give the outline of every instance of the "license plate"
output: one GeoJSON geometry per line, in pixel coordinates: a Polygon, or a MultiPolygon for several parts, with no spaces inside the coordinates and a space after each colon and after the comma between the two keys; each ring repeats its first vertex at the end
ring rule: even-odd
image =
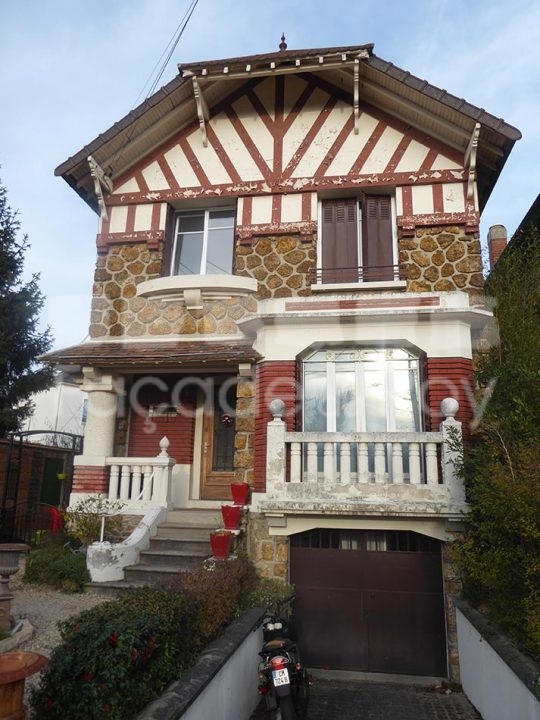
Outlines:
{"type": "Polygon", "coordinates": [[[290,683],[288,669],[284,668],[282,669],[272,671],[272,677],[274,686],[276,687],[284,685],[288,685],[290,683]]]}

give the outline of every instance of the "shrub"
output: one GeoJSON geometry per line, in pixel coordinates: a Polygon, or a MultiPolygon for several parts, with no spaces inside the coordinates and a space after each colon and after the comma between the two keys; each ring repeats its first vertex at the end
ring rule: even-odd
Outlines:
{"type": "Polygon", "coordinates": [[[46,585],[59,589],[65,592],[83,592],[85,583],[89,582],[90,578],[86,565],[86,560],[83,554],[75,554],[61,546],[55,545],[50,545],[31,551],[26,559],[25,570],[23,578],[25,582],[46,585]]]}
{"type": "Polygon", "coordinates": [[[233,560],[217,564],[213,570],[200,569],[180,574],[163,586],[138,589],[128,595],[95,607],[59,625],[63,644],[55,648],[41,678],[39,687],[31,692],[32,717],[42,720],[128,720],[153,700],[194,661],[195,657],[210,640],[218,636],[224,626],[233,619],[235,605],[240,594],[248,591],[254,577],[253,567],[246,561],[233,560]]]}
{"type": "Polygon", "coordinates": [[[102,518],[105,517],[104,534],[104,540],[116,541],[121,536],[123,522],[120,514],[123,504],[117,501],[111,501],[101,496],[92,496],[78,502],[64,513],[65,533],[82,545],[86,546],[100,539],[101,534],[102,518]]]}
{"type": "Polygon", "coordinates": [[[251,607],[261,607],[270,609],[274,608],[279,602],[289,598],[294,594],[294,586],[280,580],[272,578],[259,578],[256,583],[241,599],[238,614],[251,607]]]}

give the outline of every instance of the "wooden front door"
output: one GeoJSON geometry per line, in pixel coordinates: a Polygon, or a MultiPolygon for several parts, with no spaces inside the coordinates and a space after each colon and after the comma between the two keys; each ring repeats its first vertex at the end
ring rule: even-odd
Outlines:
{"type": "Polygon", "coordinates": [[[206,400],[203,419],[201,472],[201,499],[212,500],[231,500],[230,485],[234,480],[235,425],[236,413],[236,384],[226,383],[215,387],[211,397],[206,400]]]}

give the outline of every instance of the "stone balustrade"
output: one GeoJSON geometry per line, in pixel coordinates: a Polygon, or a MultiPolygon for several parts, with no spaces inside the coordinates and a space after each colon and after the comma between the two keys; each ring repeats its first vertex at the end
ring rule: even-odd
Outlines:
{"type": "Polygon", "coordinates": [[[171,480],[172,470],[176,461],[168,456],[169,441],[165,436],[159,443],[161,450],[158,456],[154,458],[144,457],[106,457],[106,464],[109,468],[109,486],[108,499],[112,501],[119,501],[128,506],[130,512],[135,514],[142,513],[149,507],[162,506],[167,508],[171,507],[171,480]]]}
{"type": "Polygon", "coordinates": [[[464,508],[465,500],[462,480],[458,472],[462,454],[462,424],[454,419],[459,406],[456,400],[448,398],[440,404],[445,418],[438,432],[325,433],[321,432],[288,432],[282,419],[280,401],[274,400],[270,408],[274,418],[267,426],[267,473],[266,500],[274,506],[281,501],[310,501],[347,500],[385,503],[403,501],[403,509],[411,507],[408,503],[417,501],[437,503],[439,513],[445,514],[452,508],[453,513],[464,508]]]}

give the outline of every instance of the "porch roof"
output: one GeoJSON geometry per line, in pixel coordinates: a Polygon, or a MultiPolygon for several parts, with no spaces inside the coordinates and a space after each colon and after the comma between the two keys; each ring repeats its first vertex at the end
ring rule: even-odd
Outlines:
{"type": "Polygon", "coordinates": [[[132,370],[134,366],[181,370],[185,368],[194,369],[204,367],[204,369],[231,364],[255,362],[263,357],[253,347],[249,340],[199,340],[193,341],[90,342],[65,348],[41,356],[40,360],[49,364],[70,369],[87,366],[105,368],[130,367],[132,370]]]}

